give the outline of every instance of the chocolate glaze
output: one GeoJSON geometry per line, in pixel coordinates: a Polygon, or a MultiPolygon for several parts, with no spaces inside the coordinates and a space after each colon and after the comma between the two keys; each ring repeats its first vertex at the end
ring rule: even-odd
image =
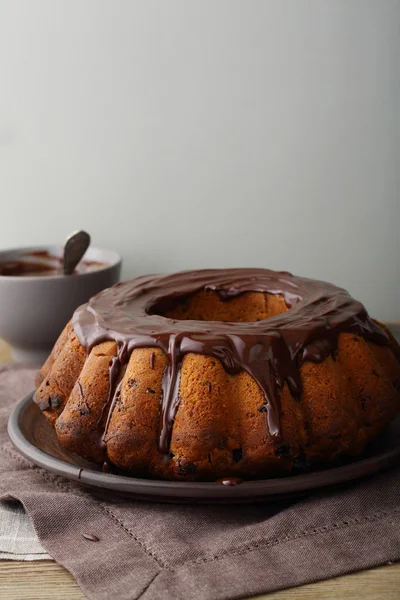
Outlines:
{"type": "MultiPolygon", "coordinates": [[[[73,327],[82,345],[88,349],[105,340],[115,340],[118,345],[118,361],[122,364],[127,362],[133,349],[140,347],[156,347],[166,351],[170,363],[163,373],[159,447],[164,454],[168,453],[174,419],[180,402],[179,391],[180,368],[184,355],[190,352],[212,356],[220,360],[227,372],[233,374],[245,369],[254,379],[262,390],[269,434],[279,442],[280,436],[280,394],[286,382],[294,398],[300,399],[301,389],[300,367],[303,361],[321,362],[336,350],[339,333],[349,332],[381,345],[388,345],[388,336],[368,315],[363,305],[351,297],[345,290],[328,283],[297,277],[285,272],[276,272],[264,269],[229,269],[192,271],[163,276],[143,276],[129,282],[122,282],[100,293],[76,311],[73,318],[73,327]],[[213,290],[225,301],[247,292],[260,292],[282,296],[289,310],[264,320],[253,322],[212,322],[192,320],[173,320],[157,314],[164,312],[186,297],[202,290],[213,290]]],[[[110,372],[110,390],[114,389],[114,378],[110,372]]]]}

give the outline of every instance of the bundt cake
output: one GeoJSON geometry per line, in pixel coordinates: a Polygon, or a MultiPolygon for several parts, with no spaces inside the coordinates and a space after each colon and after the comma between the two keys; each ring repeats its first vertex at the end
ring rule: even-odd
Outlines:
{"type": "Polygon", "coordinates": [[[330,284],[263,269],[231,269],[184,272],[166,276],[145,276],[107,288],[76,311],[38,375],[34,400],[55,429],[60,443],[73,452],[129,475],[168,479],[211,480],[227,477],[247,479],[288,474],[320,464],[331,464],[340,457],[360,455],[367,443],[382,433],[400,409],[400,348],[386,327],[370,319],[363,305],[351,297],[346,291],[330,284]]]}

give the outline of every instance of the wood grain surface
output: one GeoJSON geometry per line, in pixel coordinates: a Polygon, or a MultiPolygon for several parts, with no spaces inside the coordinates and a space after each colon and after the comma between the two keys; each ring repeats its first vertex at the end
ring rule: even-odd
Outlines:
{"type": "MultiPolygon", "coordinates": [[[[268,594],[258,596],[253,600],[356,600],[400,600],[400,563],[396,563],[312,584],[268,594]]],[[[85,597],[77,584],[68,571],[53,561],[22,562],[18,561],[0,561],[0,600],[81,600],[85,597]]],[[[11,361],[11,353],[6,343],[0,340],[0,363],[11,361]]]]}
{"type": "MultiPolygon", "coordinates": [[[[254,600],[400,600],[400,564],[389,565],[324,581],[260,596],[253,597],[254,600]]],[[[62,567],[52,561],[23,562],[9,561],[0,561],[0,600],[83,600],[85,597],[72,576],[62,567]]]]}

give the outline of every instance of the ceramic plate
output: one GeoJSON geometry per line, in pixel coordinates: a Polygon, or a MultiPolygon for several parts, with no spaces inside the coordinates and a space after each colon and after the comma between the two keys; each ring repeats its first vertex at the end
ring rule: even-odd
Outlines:
{"type": "Polygon", "coordinates": [[[382,438],[376,442],[361,458],[341,466],[299,475],[263,480],[247,481],[235,486],[228,486],[214,482],[178,482],[137,478],[105,473],[101,471],[100,467],[66,450],[59,444],[54,430],[43,416],[40,410],[33,402],[31,393],[15,407],[8,421],[8,433],[14,445],[27,459],[51,472],[103,492],[109,490],[138,499],[160,502],[235,503],[241,502],[270,501],[306,494],[313,490],[341,484],[370,475],[400,462],[400,414],[382,438]]]}

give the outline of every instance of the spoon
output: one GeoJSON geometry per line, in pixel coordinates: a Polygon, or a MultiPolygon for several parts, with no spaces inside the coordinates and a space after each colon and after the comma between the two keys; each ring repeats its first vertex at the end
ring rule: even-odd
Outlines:
{"type": "Polygon", "coordinates": [[[82,258],[90,244],[90,235],[82,230],[73,233],[67,238],[64,246],[63,263],[63,275],[69,275],[73,273],[75,268],[82,258]]]}

